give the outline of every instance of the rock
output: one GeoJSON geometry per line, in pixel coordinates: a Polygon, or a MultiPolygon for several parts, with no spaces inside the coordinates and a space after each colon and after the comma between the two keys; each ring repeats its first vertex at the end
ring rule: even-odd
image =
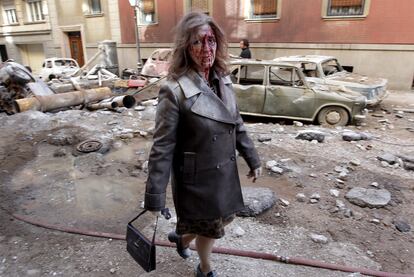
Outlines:
{"type": "Polygon", "coordinates": [[[336,207],[340,210],[346,209],[344,208],[346,207],[344,203],[344,202],[340,200],[336,200],[336,207]]]}
{"type": "Polygon", "coordinates": [[[41,271],[38,269],[29,269],[31,270],[27,270],[27,276],[41,276],[41,271]]]}
{"type": "Polygon", "coordinates": [[[134,134],[132,133],[123,133],[122,135],[121,133],[119,137],[122,139],[130,139],[134,138],[134,134]]]}
{"type": "Polygon", "coordinates": [[[371,223],[380,224],[380,220],[376,218],[374,218],[370,220],[371,223]]]}
{"type": "Polygon", "coordinates": [[[315,173],[312,173],[308,175],[313,178],[317,178],[317,175],[315,173]]]}
{"type": "Polygon", "coordinates": [[[395,117],[399,118],[403,118],[405,117],[401,114],[396,114],[395,117]]]}
{"type": "Polygon", "coordinates": [[[340,192],[338,190],[334,189],[330,189],[329,191],[330,195],[335,197],[339,197],[340,192]]]}
{"type": "Polygon", "coordinates": [[[351,165],[357,166],[361,165],[361,161],[360,161],[356,159],[352,160],[350,162],[351,165]]]}
{"type": "Polygon", "coordinates": [[[296,196],[296,200],[299,202],[306,202],[306,195],[302,193],[298,193],[296,196]]]}
{"type": "Polygon", "coordinates": [[[252,217],[256,216],[273,207],[276,202],[276,197],[274,192],[268,188],[258,187],[243,187],[242,190],[245,206],[243,210],[237,213],[237,216],[252,217]]]}
{"type": "Polygon", "coordinates": [[[340,172],[338,178],[342,180],[345,180],[346,179],[348,175],[347,172],[343,171],[344,172],[340,172]]]}
{"type": "Polygon", "coordinates": [[[328,238],[322,235],[318,235],[318,234],[311,233],[310,236],[313,242],[317,243],[321,243],[324,244],[328,243],[328,238]]]}
{"type": "Polygon", "coordinates": [[[260,137],[259,135],[258,141],[261,142],[271,141],[273,139],[269,136],[261,135],[260,137]]]}
{"type": "Polygon", "coordinates": [[[357,132],[347,131],[342,134],[342,139],[346,141],[352,141],[367,140],[371,140],[372,138],[372,136],[370,134],[362,132],[357,132]]]}
{"type": "Polygon", "coordinates": [[[385,168],[390,166],[389,165],[386,161],[385,161],[381,161],[381,166],[385,168]]]}
{"type": "Polygon", "coordinates": [[[245,233],[245,231],[239,226],[238,225],[234,226],[231,230],[231,233],[233,237],[242,237],[245,233]]]}
{"type": "Polygon", "coordinates": [[[280,198],[279,200],[281,203],[281,205],[286,207],[289,206],[290,202],[287,200],[280,198]]]}
{"type": "Polygon", "coordinates": [[[310,197],[310,199],[314,199],[319,200],[320,198],[320,194],[318,193],[313,193],[310,197]]]}
{"type": "Polygon", "coordinates": [[[356,205],[363,207],[377,208],[386,206],[391,200],[391,195],[389,191],[384,189],[367,189],[360,187],[356,187],[349,190],[345,197],[348,201],[356,205]]]}
{"type": "Polygon", "coordinates": [[[141,105],[137,105],[134,109],[136,111],[143,111],[147,108],[146,107],[141,105]]]}
{"type": "Polygon", "coordinates": [[[372,182],[370,185],[373,187],[377,187],[376,188],[380,185],[376,182],[372,182]]]}
{"type": "Polygon", "coordinates": [[[348,208],[349,209],[345,209],[344,214],[345,217],[349,218],[353,216],[353,211],[352,210],[348,208]]]}
{"type": "Polygon", "coordinates": [[[301,122],[297,121],[293,121],[293,125],[297,127],[303,127],[304,124],[301,122]]]}
{"type": "Polygon", "coordinates": [[[414,163],[410,162],[404,162],[404,166],[403,164],[404,169],[409,170],[414,170],[414,163]]]}
{"type": "Polygon", "coordinates": [[[395,164],[397,161],[397,157],[394,155],[389,153],[385,153],[385,154],[378,156],[377,157],[378,160],[387,162],[389,164],[395,164]]]}
{"type": "Polygon", "coordinates": [[[322,143],[323,142],[325,138],[325,134],[322,132],[315,130],[302,130],[304,131],[300,131],[295,138],[298,139],[305,140],[309,141],[316,140],[320,143],[322,143]]]}
{"type": "Polygon", "coordinates": [[[271,170],[273,173],[282,174],[284,172],[283,168],[277,167],[278,166],[273,166],[271,169],[271,170]]]}
{"type": "Polygon", "coordinates": [[[62,157],[67,155],[67,153],[66,149],[62,148],[57,149],[55,152],[54,150],[53,156],[56,157],[62,157]]]}
{"type": "Polygon", "coordinates": [[[278,165],[278,162],[274,160],[269,160],[271,161],[267,161],[265,166],[267,170],[268,169],[272,169],[270,168],[274,167],[278,165]]]}
{"type": "Polygon", "coordinates": [[[319,202],[319,200],[317,199],[311,199],[308,201],[312,204],[315,204],[319,202]]]}
{"type": "Polygon", "coordinates": [[[393,221],[393,223],[397,230],[401,232],[409,232],[411,230],[411,226],[406,222],[402,220],[398,219],[397,219],[393,221]]]}

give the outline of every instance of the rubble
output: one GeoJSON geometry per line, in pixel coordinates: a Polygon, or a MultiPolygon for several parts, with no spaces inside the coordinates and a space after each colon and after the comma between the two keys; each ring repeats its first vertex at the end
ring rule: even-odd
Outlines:
{"type": "Polygon", "coordinates": [[[271,190],[267,188],[253,187],[242,187],[243,198],[245,203],[245,208],[241,211],[237,213],[237,216],[248,217],[253,217],[258,215],[271,208],[276,202],[276,197],[275,193],[271,190]]]}
{"type": "Polygon", "coordinates": [[[360,187],[356,187],[349,190],[345,197],[348,201],[354,204],[362,207],[379,208],[388,205],[391,199],[391,195],[389,191],[385,189],[367,189],[360,187]]]}

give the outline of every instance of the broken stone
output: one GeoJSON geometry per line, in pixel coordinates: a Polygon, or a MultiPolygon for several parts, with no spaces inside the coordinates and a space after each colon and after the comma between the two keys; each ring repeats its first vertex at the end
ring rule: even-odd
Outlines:
{"type": "Polygon", "coordinates": [[[339,197],[340,192],[338,190],[334,189],[330,189],[329,191],[330,195],[335,197],[339,197]]]}
{"type": "Polygon", "coordinates": [[[372,117],[384,117],[384,114],[371,114],[372,117]]]}
{"type": "Polygon", "coordinates": [[[62,157],[67,155],[67,153],[66,149],[62,148],[59,148],[61,149],[56,149],[58,150],[54,151],[53,156],[56,157],[62,157]]]}
{"type": "Polygon", "coordinates": [[[271,170],[273,173],[282,174],[284,172],[283,168],[282,168],[275,166],[271,168],[271,170]]]}
{"type": "Polygon", "coordinates": [[[348,172],[343,171],[342,173],[341,171],[338,178],[342,180],[345,180],[346,179],[348,174],[346,173],[348,172]]]}
{"type": "Polygon", "coordinates": [[[399,219],[395,220],[394,219],[393,223],[397,230],[401,232],[409,232],[411,230],[411,226],[406,222],[402,220],[397,220],[399,219]]]}
{"type": "Polygon", "coordinates": [[[298,193],[296,196],[296,200],[299,202],[306,202],[306,195],[302,193],[298,193]]]}
{"type": "Polygon", "coordinates": [[[266,162],[266,169],[272,169],[270,168],[274,167],[278,165],[278,162],[274,160],[269,160],[271,161],[266,162]]]}
{"type": "Polygon", "coordinates": [[[391,195],[389,191],[384,189],[367,189],[360,187],[355,187],[350,190],[345,196],[348,200],[350,202],[356,205],[363,207],[377,208],[386,206],[391,200],[391,195]]]}
{"type": "Polygon", "coordinates": [[[253,217],[258,215],[271,208],[276,202],[276,197],[274,192],[268,188],[258,187],[243,187],[242,190],[245,206],[243,210],[237,213],[237,216],[248,217],[253,217]]]}
{"type": "Polygon", "coordinates": [[[362,132],[357,132],[347,131],[342,134],[342,139],[346,141],[352,141],[367,140],[371,140],[372,138],[372,136],[370,134],[362,132]]]}
{"type": "Polygon", "coordinates": [[[315,173],[312,173],[308,175],[313,178],[317,178],[317,175],[315,173]]]}
{"type": "Polygon", "coordinates": [[[304,124],[301,122],[297,121],[293,121],[293,125],[297,127],[303,127],[304,124]]]}
{"type": "Polygon", "coordinates": [[[345,217],[349,218],[353,216],[353,211],[352,210],[348,208],[349,209],[345,209],[344,214],[345,217]]]}
{"type": "Polygon", "coordinates": [[[376,218],[374,218],[370,220],[371,223],[380,224],[380,220],[376,218]]]}
{"type": "Polygon", "coordinates": [[[282,206],[285,206],[286,207],[290,205],[290,202],[287,200],[280,198],[279,201],[281,202],[282,206]]]}
{"type": "Polygon", "coordinates": [[[319,202],[319,200],[317,199],[311,199],[308,201],[312,204],[315,204],[319,202]]]}
{"type": "Polygon", "coordinates": [[[269,136],[267,136],[261,135],[258,139],[259,142],[262,142],[271,141],[272,138],[269,136]]]}
{"type": "Polygon", "coordinates": [[[320,198],[320,194],[318,193],[314,193],[309,197],[312,199],[314,199],[319,200],[320,198]]]}
{"type": "Polygon", "coordinates": [[[295,138],[298,139],[305,140],[309,141],[316,140],[321,143],[323,142],[325,138],[325,134],[322,132],[315,130],[302,130],[304,131],[300,131],[295,138]]]}
{"type": "Polygon", "coordinates": [[[377,182],[372,182],[370,185],[377,188],[379,185],[377,182]]]}
{"type": "Polygon", "coordinates": [[[231,233],[233,237],[242,237],[245,233],[245,231],[239,226],[237,225],[231,229],[231,233]]]}
{"type": "Polygon", "coordinates": [[[324,244],[328,243],[328,238],[322,235],[311,233],[310,236],[313,242],[317,243],[321,243],[324,244]]]}
{"type": "Polygon", "coordinates": [[[340,200],[336,200],[336,207],[340,210],[346,209],[344,208],[346,207],[344,203],[344,202],[340,200]]]}
{"type": "Polygon", "coordinates": [[[405,117],[401,114],[396,114],[395,116],[398,118],[403,118],[405,117]]]}
{"type": "Polygon", "coordinates": [[[397,161],[397,157],[395,155],[388,153],[384,153],[386,154],[383,154],[379,156],[377,156],[377,159],[381,161],[384,161],[391,165],[396,163],[397,161]]]}
{"type": "Polygon", "coordinates": [[[139,105],[135,107],[134,110],[137,111],[143,111],[147,108],[145,106],[139,105]]]}
{"type": "Polygon", "coordinates": [[[361,161],[360,161],[356,159],[352,160],[350,162],[351,165],[357,166],[361,165],[361,161]]]}
{"type": "Polygon", "coordinates": [[[409,170],[414,170],[414,163],[410,162],[404,162],[404,166],[403,164],[404,169],[409,170]]]}

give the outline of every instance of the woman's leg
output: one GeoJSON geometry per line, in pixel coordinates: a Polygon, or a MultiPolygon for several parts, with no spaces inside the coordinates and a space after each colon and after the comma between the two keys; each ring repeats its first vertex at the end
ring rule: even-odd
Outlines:
{"type": "Polygon", "coordinates": [[[210,259],[210,255],[212,251],[213,246],[215,242],[215,239],[198,235],[197,234],[195,244],[196,242],[196,247],[200,260],[200,266],[201,270],[203,273],[207,273],[211,271],[210,259]]]}
{"type": "Polygon", "coordinates": [[[181,243],[184,248],[189,247],[190,243],[196,238],[196,235],[194,234],[185,234],[181,236],[181,243]]]}

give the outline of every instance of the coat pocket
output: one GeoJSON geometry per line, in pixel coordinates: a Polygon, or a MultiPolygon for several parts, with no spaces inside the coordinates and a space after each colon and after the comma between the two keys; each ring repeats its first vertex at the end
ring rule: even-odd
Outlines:
{"type": "Polygon", "coordinates": [[[195,183],[196,163],[196,153],[194,152],[184,152],[183,172],[183,183],[186,184],[193,184],[195,183]]]}

